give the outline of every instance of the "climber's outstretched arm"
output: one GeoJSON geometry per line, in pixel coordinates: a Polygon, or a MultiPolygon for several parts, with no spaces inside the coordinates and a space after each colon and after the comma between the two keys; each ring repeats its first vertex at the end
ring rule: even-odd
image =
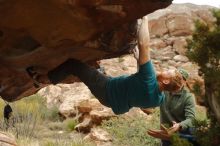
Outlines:
{"type": "Polygon", "coordinates": [[[144,64],[150,60],[150,52],[149,45],[150,39],[148,25],[148,20],[147,16],[144,16],[142,20],[142,22],[138,32],[138,40],[139,56],[139,65],[143,65],[144,64]]]}

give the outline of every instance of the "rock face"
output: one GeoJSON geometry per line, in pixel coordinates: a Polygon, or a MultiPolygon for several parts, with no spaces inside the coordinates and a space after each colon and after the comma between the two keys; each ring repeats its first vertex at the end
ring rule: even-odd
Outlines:
{"type": "Polygon", "coordinates": [[[0,64],[0,96],[6,100],[10,101],[17,100],[25,96],[32,94],[38,90],[33,86],[33,82],[26,72],[26,67],[33,66],[40,69],[42,73],[46,73],[69,58],[75,58],[87,62],[118,55],[129,51],[129,44],[134,38],[132,31],[134,22],[139,18],[158,9],[164,8],[171,4],[171,0],[113,0],[109,1],[103,0],[88,0],[84,1],[80,0],[43,0],[45,1],[33,0],[30,1],[26,0],[1,0],[0,3],[0,64]]]}
{"type": "MultiPolygon", "coordinates": [[[[116,116],[110,108],[104,106],[95,98],[94,97],[86,86],[82,83],[74,82],[76,83],[70,84],[59,84],[55,86],[49,86],[42,89],[38,92],[38,94],[46,98],[48,108],[51,108],[53,106],[57,106],[59,109],[59,113],[65,118],[73,117],[79,119],[79,124],[75,126],[75,130],[85,133],[87,133],[91,131],[91,129],[101,124],[103,120],[108,120],[112,117],[116,116]]],[[[144,110],[145,112],[138,108],[132,108],[129,112],[124,115],[129,116],[130,116],[134,117],[138,115],[142,115],[143,116],[148,117],[148,115],[144,113],[149,113],[149,110],[144,110]]],[[[133,57],[129,56],[128,55],[127,59],[133,57]]]]}
{"type": "Polygon", "coordinates": [[[83,139],[87,140],[91,140],[95,142],[96,144],[96,146],[112,146],[113,144],[112,145],[112,140],[111,135],[102,129],[98,128],[94,128],[90,130],[92,131],[83,139]]]}

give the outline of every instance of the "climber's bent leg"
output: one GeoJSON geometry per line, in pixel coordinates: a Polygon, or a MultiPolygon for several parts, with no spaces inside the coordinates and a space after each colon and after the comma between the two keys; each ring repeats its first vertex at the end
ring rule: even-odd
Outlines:
{"type": "Polygon", "coordinates": [[[106,85],[109,78],[95,69],[77,60],[73,59],[69,59],[54,69],[52,71],[48,72],[48,77],[50,81],[54,84],[56,84],[63,80],[68,76],[70,75],[74,75],[79,77],[81,81],[85,83],[91,91],[94,96],[104,105],[109,107],[109,103],[107,102],[106,89],[106,85]]]}

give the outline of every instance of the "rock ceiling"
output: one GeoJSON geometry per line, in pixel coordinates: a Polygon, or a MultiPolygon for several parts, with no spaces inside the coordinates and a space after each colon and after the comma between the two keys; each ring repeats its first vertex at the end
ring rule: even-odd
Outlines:
{"type": "MultiPolygon", "coordinates": [[[[170,5],[171,1],[161,0],[75,0],[0,0],[0,87],[0,96],[7,101],[13,101],[32,94],[40,89],[33,87],[33,81],[28,75],[25,68],[32,66],[39,68],[45,73],[63,62],[68,58],[74,58],[79,59],[85,62],[93,62],[99,59],[113,57],[128,52],[129,48],[129,44],[134,38],[134,25],[137,19],[158,9],[164,8],[170,5]]],[[[68,80],[65,82],[69,82],[72,80],[68,80]]]]}

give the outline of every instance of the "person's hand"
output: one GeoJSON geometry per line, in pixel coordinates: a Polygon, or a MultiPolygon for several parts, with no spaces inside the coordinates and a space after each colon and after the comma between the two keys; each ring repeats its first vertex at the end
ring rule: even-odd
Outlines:
{"type": "Polygon", "coordinates": [[[169,140],[170,139],[170,135],[166,132],[168,131],[162,130],[151,130],[151,129],[146,132],[151,136],[155,138],[158,138],[164,140],[169,140]]]}
{"type": "Polygon", "coordinates": [[[134,49],[132,49],[132,53],[134,54],[134,58],[137,60],[139,60],[139,50],[137,46],[136,45],[134,49]]]}
{"type": "Polygon", "coordinates": [[[164,140],[169,140],[172,134],[170,132],[169,134],[169,129],[167,128],[162,124],[161,125],[161,130],[148,130],[147,132],[150,136],[164,140]]]}
{"type": "Polygon", "coordinates": [[[145,17],[143,17],[138,33],[138,40],[137,38],[138,42],[139,56],[139,65],[143,65],[144,64],[150,60],[150,48],[149,50],[150,42],[149,30],[148,25],[148,19],[146,15],[145,17]]]}
{"type": "Polygon", "coordinates": [[[141,24],[142,22],[141,26],[142,24],[144,28],[144,31],[140,29],[138,30],[143,33],[144,33],[144,35],[142,34],[144,37],[143,38],[146,46],[147,45],[149,47],[150,42],[149,27],[148,16],[144,16],[142,19],[142,20],[141,24]]]}
{"type": "Polygon", "coordinates": [[[174,121],[172,121],[173,125],[170,129],[169,127],[169,131],[173,133],[178,131],[182,128],[181,127],[180,123],[178,123],[174,121]]]}
{"type": "Polygon", "coordinates": [[[161,130],[148,130],[147,132],[150,136],[164,140],[169,140],[172,135],[177,131],[179,131],[176,129],[179,129],[180,124],[178,123],[176,123],[172,122],[174,123],[172,127],[170,128],[166,128],[162,123],[161,126],[161,130]]]}

